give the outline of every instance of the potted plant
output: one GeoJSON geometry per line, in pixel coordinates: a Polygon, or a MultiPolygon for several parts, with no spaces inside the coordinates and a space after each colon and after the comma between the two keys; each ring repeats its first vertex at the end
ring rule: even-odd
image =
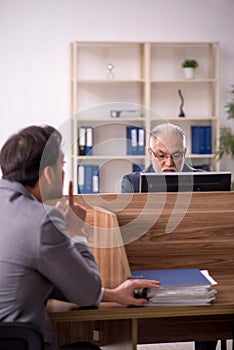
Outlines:
{"type": "Polygon", "coordinates": [[[199,66],[198,63],[195,59],[187,59],[182,63],[182,67],[184,71],[185,78],[188,79],[194,79],[195,77],[195,69],[199,66]]]}
{"type": "MultiPolygon", "coordinates": [[[[225,155],[229,155],[233,160],[234,158],[234,135],[232,131],[231,127],[223,127],[222,129],[221,127],[220,143],[218,153],[219,160],[220,159],[225,155]]],[[[232,97],[231,101],[226,104],[225,107],[227,114],[227,119],[234,119],[234,85],[232,85],[232,87],[231,91],[232,97]]],[[[232,190],[234,190],[234,182],[232,182],[232,190]]]]}
{"type": "MultiPolygon", "coordinates": [[[[218,152],[219,158],[221,159],[222,158],[224,154],[229,155],[230,155],[233,160],[234,158],[234,135],[231,128],[229,127],[223,127],[222,129],[221,127],[220,146],[218,152]]],[[[225,107],[227,114],[227,119],[234,119],[234,85],[232,85],[231,93],[232,95],[232,100],[225,105],[225,107]]]]}

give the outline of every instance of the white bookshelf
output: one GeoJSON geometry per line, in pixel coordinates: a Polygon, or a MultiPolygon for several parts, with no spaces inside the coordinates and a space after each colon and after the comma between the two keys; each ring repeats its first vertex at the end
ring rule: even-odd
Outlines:
{"type": "Polygon", "coordinates": [[[71,46],[71,110],[73,141],[73,146],[71,152],[71,158],[73,181],[77,184],[77,164],[95,164],[100,166],[100,192],[115,192],[119,190],[120,182],[122,175],[132,171],[132,163],[148,165],[149,160],[146,147],[145,156],[132,156],[126,154],[126,125],[134,125],[144,127],[146,131],[146,146],[148,143],[150,130],[159,122],[169,121],[180,126],[185,130],[188,144],[189,156],[194,165],[208,164],[211,170],[219,170],[219,164],[215,155],[219,138],[219,44],[215,42],[161,42],[157,43],[137,42],[73,42],[71,46]],[[212,125],[212,154],[191,154],[191,129],[192,125],[212,125]],[[94,134],[93,156],[80,156],[77,148],[78,130],[80,126],[92,126],[94,134]],[[196,78],[192,80],[184,79],[181,63],[187,58],[197,59],[199,66],[196,70],[196,78]],[[185,101],[183,109],[186,117],[179,117],[179,111],[180,101],[178,93],[179,88],[181,90],[185,101]],[[111,110],[126,110],[117,118],[111,118],[111,110]],[[108,71],[107,66],[110,62],[113,66],[112,75],[108,71]]]}

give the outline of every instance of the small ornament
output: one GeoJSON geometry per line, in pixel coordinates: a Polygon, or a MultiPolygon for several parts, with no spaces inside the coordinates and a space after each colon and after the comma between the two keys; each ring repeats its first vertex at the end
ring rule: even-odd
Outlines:
{"type": "Polygon", "coordinates": [[[108,63],[110,64],[107,64],[107,79],[112,79],[113,81],[114,77],[114,65],[112,63],[108,63]]]}
{"type": "Polygon", "coordinates": [[[184,103],[184,99],[181,91],[179,88],[178,93],[181,100],[180,110],[179,117],[185,117],[185,114],[183,110],[184,103]]]}

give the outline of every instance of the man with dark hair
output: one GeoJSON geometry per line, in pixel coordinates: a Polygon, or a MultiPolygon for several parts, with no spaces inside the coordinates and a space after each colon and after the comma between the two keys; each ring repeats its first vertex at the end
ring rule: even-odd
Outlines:
{"type": "MultiPolygon", "coordinates": [[[[114,289],[102,288],[100,277],[94,258],[87,244],[86,234],[83,229],[86,213],[85,209],[73,202],[73,198],[70,187],[69,202],[63,212],[57,208],[42,203],[45,201],[61,197],[64,175],[63,165],[64,157],[61,147],[61,134],[51,126],[30,126],[9,138],[3,146],[0,155],[0,162],[3,178],[0,182],[0,218],[1,224],[0,247],[0,322],[8,322],[15,321],[30,322],[38,326],[43,333],[46,350],[55,350],[59,349],[54,339],[46,309],[46,303],[49,297],[57,296],[62,299],[83,306],[97,306],[101,300],[118,302],[126,305],[131,304],[141,305],[148,302],[144,299],[134,299],[134,290],[139,288],[158,287],[159,283],[155,281],[127,280],[114,289]]],[[[91,343],[77,343],[64,346],[63,349],[100,349],[91,343]]]]}

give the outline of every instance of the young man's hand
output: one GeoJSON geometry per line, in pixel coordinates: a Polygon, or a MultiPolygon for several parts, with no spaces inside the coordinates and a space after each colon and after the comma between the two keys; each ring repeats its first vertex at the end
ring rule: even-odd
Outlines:
{"type": "Polygon", "coordinates": [[[125,305],[142,305],[147,303],[147,299],[143,298],[135,298],[134,295],[134,291],[137,290],[144,288],[159,288],[160,286],[160,282],[158,281],[150,280],[146,280],[130,279],[125,281],[114,289],[104,289],[104,292],[102,301],[116,302],[125,305]]]}
{"type": "Polygon", "coordinates": [[[74,202],[73,191],[73,184],[71,180],[69,183],[69,189],[68,200],[64,206],[61,205],[61,201],[56,204],[56,207],[60,209],[63,213],[65,218],[67,229],[70,236],[71,237],[78,236],[82,236],[86,237],[86,233],[83,229],[84,223],[85,225],[86,213],[86,209],[78,204],[74,202]]]}

